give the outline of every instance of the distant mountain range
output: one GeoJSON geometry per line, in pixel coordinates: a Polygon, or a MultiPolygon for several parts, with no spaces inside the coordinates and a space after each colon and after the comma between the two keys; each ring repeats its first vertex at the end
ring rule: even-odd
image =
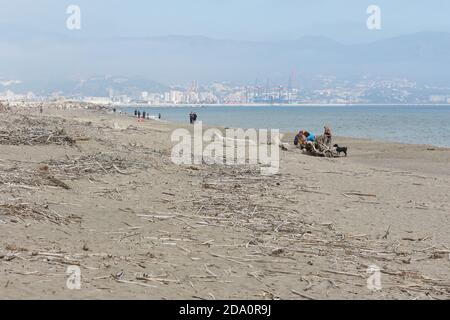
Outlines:
{"type": "Polygon", "coordinates": [[[49,95],[53,93],[58,93],[70,96],[94,96],[101,97],[108,96],[111,92],[115,95],[123,95],[140,96],[143,91],[154,92],[166,92],[169,87],[154,81],[141,77],[98,76],[79,80],[65,80],[58,83],[54,83],[34,81],[24,82],[13,80],[0,80],[0,93],[2,90],[10,90],[17,93],[24,93],[31,91],[40,95],[49,95]]]}
{"type": "Polygon", "coordinates": [[[78,79],[87,79],[96,75],[119,74],[131,79],[129,85],[139,90],[143,87],[164,89],[163,85],[144,79],[154,79],[162,83],[184,83],[196,80],[201,82],[226,81],[241,83],[253,83],[257,78],[264,82],[267,78],[284,84],[292,70],[296,70],[299,81],[305,81],[319,74],[333,75],[346,79],[352,79],[367,75],[385,77],[406,77],[419,83],[436,84],[448,84],[450,80],[450,33],[424,32],[361,44],[342,44],[326,37],[305,37],[291,41],[256,42],[213,39],[199,36],[177,36],[134,38],[120,37],[112,38],[86,39],[81,36],[30,33],[7,31],[0,31],[0,79],[18,79],[23,83],[9,84],[11,88],[28,88],[36,90],[84,90],[91,93],[100,93],[110,87],[120,88],[120,84],[106,80],[101,83],[89,82],[89,86],[84,88],[78,79]]]}

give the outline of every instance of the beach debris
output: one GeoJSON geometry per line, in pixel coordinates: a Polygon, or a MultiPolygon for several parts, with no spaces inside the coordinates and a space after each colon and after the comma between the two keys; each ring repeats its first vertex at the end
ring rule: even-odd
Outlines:
{"type": "Polygon", "coordinates": [[[122,280],[125,275],[125,272],[122,270],[118,272],[114,275],[111,276],[116,280],[122,280]]]}
{"type": "Polygon", "coordinates": [[[9,130],[1,129],[0,132],[0,144],[5,145],[43,145],[48,144],[67,145],[71,145],[75,144],[75,140],[71,137],[62,129],[49,130],[44,128],[29,127],[27,128],[22,128],[9,130]]]}
{"type": "Polygon", "coordinates": [[[50,186],[59,187],[70,191],[70,186],[69,186],[59,178],[56,178],[50,171],[50,167],[46,164],[41,165],[35,170],[28,168],[18,167],[16,166],[0,170],[0,189],[2,186],[12,188],[10,187],[16,188],[32,190],[38,190],[38,187],[46,185],[50,186]]]}
{"type": "Polygon", "coordinates": [[[14,204],[10,203],[0,203],[0,217],[3,216],[15,217],[16,218],[23,221],[28,220],[34,220],[40,222],[50,222],[59,225],[64,224],[68,224],[74,222],[75,216],[71,216],[65,217],[52,210],[48,210],[48,206],[42,206],[32,205],[24,203],[18,203],[14,204]]]}
{"type": "Polygon", "coordinates": [[[348,197],[351,196],[367,197],[371,197],[375,198],[378,196],[374,194],[370,194],[358,192],[346,192],[344,193],[343,194],[343,195],[348,197]]]}
{"type": "Polygon", "coordinates": [[[339,155],[336,151],[336,150],[329,147],[325,144],[317,140],[318,141],[312,142],[308,142],[304,145],[306,153],[310,154],[310,155],[318,157],[335,158],[339,157],[339,155]]]}
{"type": "Polygon", "coordinates": [[[383,236],[382,239],[387,240],[389,235],[390,235],[390,230],[391,226],[389,226],[386,232],[383,236]]]}
{"type": "Polygon", "coordinates": [[[109,175],[116,172],[122,175],[126,175],[131,174],[125,170],[132,168],[136,170],[148,169],[152,166],[147,162],[145,158],[141,158],[128,156],[123,156],[119,154],[103,153],[99,152],[94,154],[86,154],[79,157],[67,159],[49,161],[48,164],[52,172],[57,176],[65,176],[71,179],[78,179],[85,176],[88,174],[105,174],[109,175]]]}

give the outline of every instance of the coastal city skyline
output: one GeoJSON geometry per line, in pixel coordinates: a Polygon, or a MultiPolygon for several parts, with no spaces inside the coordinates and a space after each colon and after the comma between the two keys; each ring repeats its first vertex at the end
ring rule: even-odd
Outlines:
{"type": "Polygon", "coordinates": [[[317,75],[309,85],[300,84],[294,69],[284,83],[276,82],[268,78],[263,80],[257,79],[252,83],[244,85],[218,81],[201,85],[196,79],[187,84],[164,85],[160,83],[140,78],[133,78],[109,76],[95,77],[74,82],[71,88],[61,91],[42,93],[21,89],[15,92],[13,88],[22,86],[22,82],[18,80],[2,80],[0,84],[4,89],[0,93],[0,101],[48,101],[63,98],[102,104],[129,105],[194,105],[198,104],[211,105],[262,105],[281,104],[285,105],[294,104],[450,104],[450,87],[421,85],[405,78],[380,78],[365,76],[359,79],[341,79],[331,75],[317,75]]]}

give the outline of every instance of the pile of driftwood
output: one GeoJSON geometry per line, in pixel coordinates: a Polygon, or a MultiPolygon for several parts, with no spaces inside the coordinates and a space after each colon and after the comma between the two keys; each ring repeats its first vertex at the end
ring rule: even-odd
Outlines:
{"type": "Polygon", "coordinates": [[[305,149],[310,155],[318,157],[336,158],[340,156],[339,155],[336,151],[336,150],[325,144],[319,141],[314,141],[316,142],[307,142],[305,146],[305,149]]]}
{"type": "Polygon", "coordinates": [[[95,154],[86,154],[76,158],[60,160],[51,160],[48,164],[50,172],[54,174],[55,176],[69,180],[76,180],[86,176],[88,174],[119,174],[126,175],[134,173],[129,169],[138,170],[146,170],[149,166],[142,158],[141,160],[129,157],[124,157],[116,153],[97,153],[95,154]]]}
{"type": "Polygon", "coordinates": [[[14,188],[18,188],[30,190],[37,190],[41,186],[45,185],[57,187],[61,187],[68,190],[70,187],[62,181],[49,172],[47,165],[42,165],[35,169],[31,169],[20,167],[13,167],[0,170],[0,187],[14,188]]]}
{"type": "Polygon", "coordinates": [[[0,218],[8,217],[10,219],[14,222],[29,220],[33,220],[43,222],[49,222],[60,225],[64,224],[68,224],[72,222],[74,217],[64,217],[56,212],[44,207],[40,208],[36,206],[31,206],[30,204],[24,203],[13,204],[9,203],[0,203],[0,218]]]}
{"type": "Polygon", "coordinates": [[[73,159],[55,160],[51,160],[46,164],[42,164],[34,168],[25,168],[16,166],[0,170],[0,188],[17,188],[31,190],[38,190],[40,186],[48,186],[59,187],[68,190],[72,188],[64,181],[77,180],[87,177],[92,174],[106,175],[113,174],[129,175],[135,173],[129,169],[136,170],[146,170],[150,166],[143,160],[122,157],[116,154],[97,153],[84,155],[73,159]]]}
{"type": "Polygon", "coordinates": [[[30,127],[32,128],[22,128],[10,130],[6,129],[0,129],[0,145],[43,145],[47,144],[68,145],[73,145],[76,141],[68,135],[63,129],[49,130],[42,128],[30,127]]]}

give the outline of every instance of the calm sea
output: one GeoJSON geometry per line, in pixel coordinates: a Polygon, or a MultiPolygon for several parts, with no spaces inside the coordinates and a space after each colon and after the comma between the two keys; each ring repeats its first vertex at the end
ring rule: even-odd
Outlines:
{"type": "MultiPolygon", "coordinates": [[[[279,107],[275,106],[259,107],[236,106],[224,107],[203,107],[199,108],[185,107],[161,108],[139,108],[139,110],[149,112],[152,116],[161,113],[163,120],[185,123],[189,123],[189,114],[192,110],[198,114],[198,118],[208,125],[215,125],[225,127],[256,128],[273,128],[278,129],[282,132],[293,132],[304,129],[320,135],[323,131],[324,124],[331,126],[335,135],[341,136],[417,144],[428,144],[437,146],[450,147],[450,106],[364,106],[340,106],[318,107],[299,106],[279,107]]],[[[136,108],[128,107],[123,110],[132,115],[136,108]]]]}

